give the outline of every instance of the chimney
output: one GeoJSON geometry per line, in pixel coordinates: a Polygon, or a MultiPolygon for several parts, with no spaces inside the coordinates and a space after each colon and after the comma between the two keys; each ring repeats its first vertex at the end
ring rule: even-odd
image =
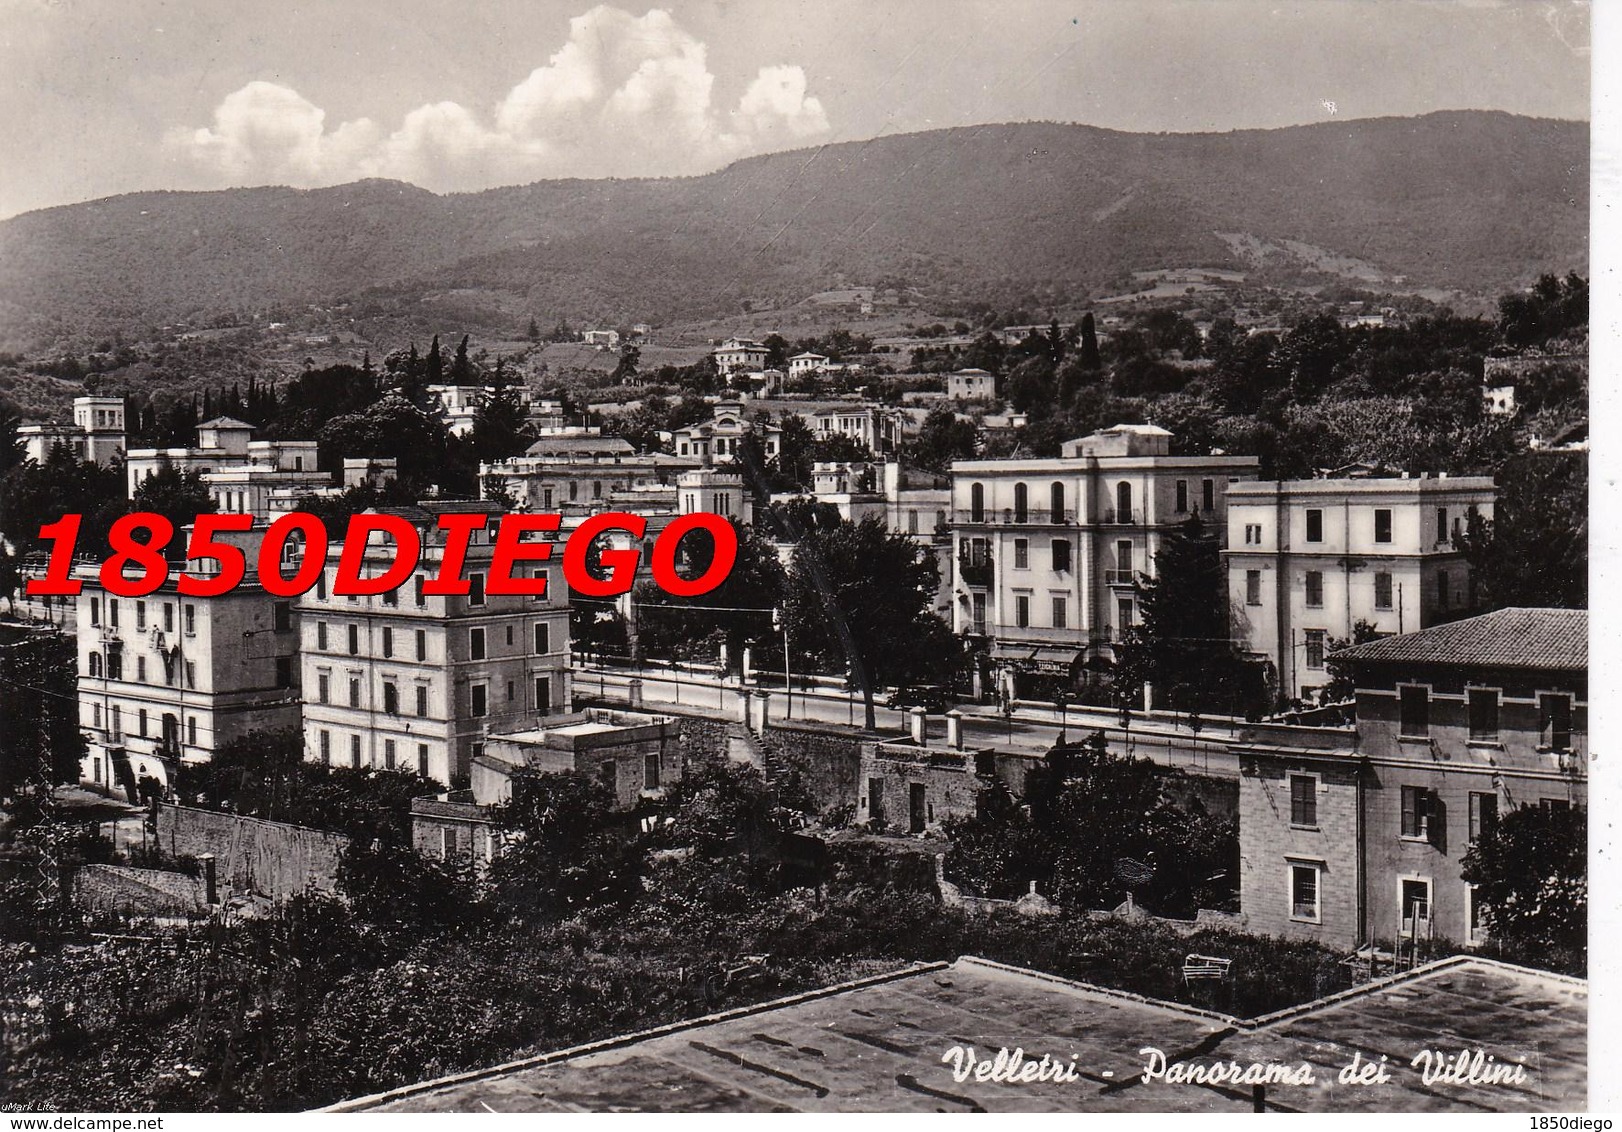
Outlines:
{"type": "Polygon", "coordinates": [[[950,747],[957,750],[963,750],[962,712],[956,709],[946,712],[947,742],[950,747]]]}
{"type": "Polygon", "coordinates": [[[911,735],[914,741],[921,746],[927,745],[927,713],[923,707],[915,707],[910,710],[911,735]]]}
{"type": "Polygon", "coordinates": [[[216,860],[214,854],[203,854],[200,858],[203,870],[203,876],[205,887],[205,901],[210,907],[218,904],[216,860]]]}

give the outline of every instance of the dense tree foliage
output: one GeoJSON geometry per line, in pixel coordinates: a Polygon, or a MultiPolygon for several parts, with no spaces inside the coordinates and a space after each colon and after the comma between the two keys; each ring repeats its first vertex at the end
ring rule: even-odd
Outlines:
{"type": "Polygon", "coordinates": [[[1588,596],[1588,467],[1585,453],[1529,453],[1505,462],[1498,479],[1499,494],[1492,520],[1473,516],[1460,544],[1471,565],[1475,613],[1516,606],[1535,607],[1587,608],[1588,596]]]}
{"type": "Polygon", "coordinates": [[[1580,972],[1586,968],[1588,928],[1588,849],[1586,811],[1573,806],[1521,805],[1504,814],[1465,854],[1462,878],[1477,887],[1476,893],[1486,914],[1489,939],[1509,958],[1580,972]]]}
{"type": "Polygon", "coordinates": [[[1031,772],[1023,799],[1017,800],[999,783],[982,793],[977,816],[950,824],[949,877],[983,895],[1010,898],[1022,895],[1030,882],[1061,906],[1077,911],[1115,907],[1129,892],[1147,908],[1164,915],[1191,918],[1198,907],[1224,908],[1237,896],[1238,821],[1211,815],[1183,772],[1147,760],[1111,755],[1101,732],[1081,742],[1052,748],[1043,768],[1031,772]]]}

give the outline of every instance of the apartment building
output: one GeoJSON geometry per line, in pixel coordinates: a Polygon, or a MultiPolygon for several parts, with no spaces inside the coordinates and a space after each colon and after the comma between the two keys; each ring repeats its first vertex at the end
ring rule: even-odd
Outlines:
{"type": "Polygon", "coordinates": [[[1258,726],[1236,751],[1240,761],[1241,907],[1251,931],[1319,941],[1334,947],[1411,945],[1415,940],[1441,938],[1468,946],[1482,944],[1489,934],[1472,888],[1460,876],[1465,853],[1506,812],[1519,806],[1582,807],[1587,803],[1587,611],[1525,608],[1499,611],[1351,647],[1336,654],[1353,668],[1357,703],[1356,732],[1258,726]]]}
{"type": "MultiPolygon", "coordinates": [[[[570,709],[569,596],[561,577],[561,546],[553,552],[560,557],[520,567],[526,574],[549,579],[545,596],[505,596],[488,593],[495,529],[478,532],[467,551],[464,572],[472,584],[466,596],[425,594],[424,583],[440,571],[446,534],[437,527],[440,516],[452,512],[488,513],[490,504],[425,502],[413,507],[379,509],[412,522],[423,538],[422,558],[414,575],[398,588],[377,596],[338,596],[332,593],[333,565],[299,601],[304,695],[303,728],[307,758],[338,766],[404,767],[447,784],[465,775],[492,732],[526,729],[542,718],[570,709]]],[[[365,572],[375,576],[387,566],[387,549],[380,537],[368,551],[365,572]]]]}
{"type": "Polygon", "coordinates": [[[1227,493],[1232,485],[1256,478],[1259,461],[1249,456],[1171,456],[1171,433],[1152,425],[1118,425],[1062,445],[1060,458],[958,461],[951,465],[955,576],[953,630],[986,641],[1002,694],[1047,696],[1081,678],[1089,656],[1110,654],[1110,643],[1138,620],[1133,584],[1137,574],[1154,574],[1154,559],[1164,539],[1196,514],[1219,538],[1226,534],[1227,493]]]}
{"type": "Polygon", "coordinates": [[[1330,677],[1324,659],[1331,640],[1351,641],[1355,625],[1364,621],[1382,635],[1413,631],[1450,619],[1469,607],[1471,574],[1458,540],[1474,513],[1490,520],[1496,492],[1492,479],[1483,477],[1418,476],[1414,477],[1255,482],[1233,485],[1228,494],[1226,557],[1235,630],[1249,651],[1272,664],[1281,700],[1313,700],[1330,677]]]}
{"type": "MultiPolygon", "coordinates": [[[[81,724],[90,739],[81,777],[91,787],[133,794],[138,780],[148,777],[167,787],[180,763],[206,762],[221,744],[257,729],[298,726],[300,700],[296,603],[266,593],[250,580],[223,595],[209,598],[179,595],[173,576],[159,591],[142,598],[115,597],[103,588],[94,564],[75,570],[84,587],[75,600],[78,652],[77,691],[81,724]]],[[[217,535],[215,539],[241,546],[249,562],[256,560],[263,530],[217,535]]]]}

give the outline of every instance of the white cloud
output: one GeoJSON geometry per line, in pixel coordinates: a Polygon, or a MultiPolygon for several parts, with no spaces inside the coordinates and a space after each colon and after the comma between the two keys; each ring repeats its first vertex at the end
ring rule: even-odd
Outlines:
{"type": "Polygon", "coordinates": [[[327,128],[325,112],[288,86],[257,80],[226,96],[214,112],[212,126],[171,129],[164,138],[165,151],[220,184],[286,183],[302,186],[326,185],[369,176],[395,177],[438,190],[459,190],[559,176],[670,175],[704,172],[734,158],[807,141],[829,131],[828,119],[799,65],[762,66],[733,109],[716,108],[706,45],[684,30],[668,12],[654,8],[641,17],[604,4],[572,19],[566,44],[503,97],[487,116],[449,100],[412,109],[392,133],[366,117],[327,128]]]}

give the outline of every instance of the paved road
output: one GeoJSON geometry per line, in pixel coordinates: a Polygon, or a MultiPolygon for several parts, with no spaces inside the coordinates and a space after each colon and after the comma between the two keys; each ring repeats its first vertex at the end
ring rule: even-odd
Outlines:
{"type": "MultiPolygon", "coordinates": [[[[1220,777],[1238,777],[1238,759],[1229,751],[1226,731],[1206,729],[1197,740],[1187,729],[1151,723],[1134,724],[1129,736],[1121,729],[1115,712],[1070,708],[1062,720],[1070,738],[1103,729],[1113,751],[1125,751],[1166,764],[1220,777]]],[[[1009,719],[979,705],[960,705],[964,715],[964,743],[970,747],[989,747],[1039,754],[1050,748],[1059,736],[1062,718],[1056,709],[1023,709],[1009,719]]],[[[645,705],[668,704],[717,711],[737,719],[739,697],[737,684],[720,684],[712,677],[644,671],[642,692],[645,705]]],[[[865,716],[860,697],[829,690],[806,694],[796,690],[787,706],[782,688],[769,688],[769,718],[861,726],[865,716]]],[[[574,677],[576,694],[623,701],[628,699],[628,684],[635,674],[622,670],[577,666],[574,677]]],[[[876,705],[876,722],[880,730],[905,733],[911,723],[907,712],[876,705]]],[[[945,739],[946,720],[936,714],[927,720],[930,739],[945,739]]]]}

